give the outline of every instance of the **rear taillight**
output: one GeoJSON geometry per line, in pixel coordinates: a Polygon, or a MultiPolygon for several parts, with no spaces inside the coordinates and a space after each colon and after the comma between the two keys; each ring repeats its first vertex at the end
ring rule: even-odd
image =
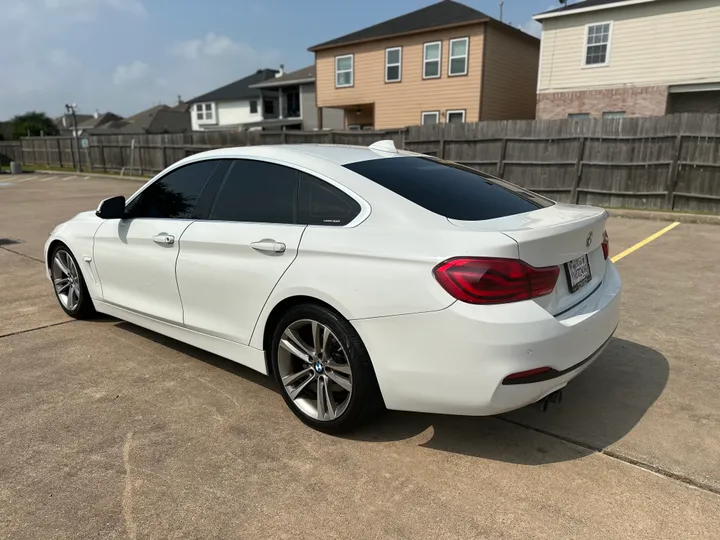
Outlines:
{"type": "Polygon", "coordinates": [[[559,275],[559,266],[535,268],[520,260],[496,258],[457,257],[444,261],[433,269],[434,276],[443,288],[456,299],[470,304],[500,304],[532,299],[552,293],[559,275]]]}
{"type": "Polygon", "coordinates": [[[609,256],[609,237],[607,231],[604,231],[603,238],[602,247],[603,253],[605,260],[607,260],[609,256]]]}

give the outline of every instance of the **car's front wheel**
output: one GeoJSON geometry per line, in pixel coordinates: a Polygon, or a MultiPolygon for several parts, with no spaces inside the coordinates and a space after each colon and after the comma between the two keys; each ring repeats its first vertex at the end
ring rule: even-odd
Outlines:
{"type": "Polygon", "coordinates": [[[280,319],[273,336],[271,354],[274,374],[286,402],[292,411],[307,425],[326,433],[339,433],[353,430],[382,408],[382,400],[369,356],[359,336],[350,323],[333,311],[319,305],[307,304],[293,307],[280,319]]]}
{"type": "Polygon", "coordinates": [[[76,260],[67,247],[60,244],[52,253],[50,265],[50,271],[54,287],[55,295],[63,310],[72,317],[79,319],[90,318],[96,314],[92,300],[89,295],[83,276],[76,260]]]}

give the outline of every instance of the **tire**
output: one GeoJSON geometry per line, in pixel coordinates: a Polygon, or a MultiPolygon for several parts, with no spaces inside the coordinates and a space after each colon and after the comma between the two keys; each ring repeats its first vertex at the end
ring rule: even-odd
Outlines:
{"type": "Polygon", "coordinates": [[[53,250],[50,260],[50,270],[56,299],[66,314],[76,319],[88,319],[97,315],[86,285],[80,266],[68,247],[61,243],[53,250]]]}
{"type": "Polygon", "coordinates": [[[319,431],[331,434],[341,434],[355,429],[384,409],[382,398],[369,355],[359,336],[351,324],[334,311],[315,304],[303,304],[290,308],[279,320],[272,337],[271,358],[273,372],[285,402],[295,415],[307,425],[319,431]],[[325,343],[316,355],[314,342],[325,343]],[[319,392],[323,399],[318,399],[319,392]]]}

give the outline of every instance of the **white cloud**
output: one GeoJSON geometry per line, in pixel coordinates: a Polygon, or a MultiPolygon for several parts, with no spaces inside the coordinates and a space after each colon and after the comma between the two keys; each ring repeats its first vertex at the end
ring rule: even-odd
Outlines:
{"type": "Polygon", "coordinates": [[[50,51],[48,55],[48,59],[53,66],[66,69],[70,68],[73,69],[80,66],[80,61],[70,55],[66,50],[62,49],[55,49],[50,51]]]}
{"type": "Polygon", "coordinates": [[[222,86],[262,68],[279,66],[283,59],[277,50],[258,50],[225,34],[211,32],[177,43],[168,50],[152,46],[153,39],[145,37],[142,43],[129,46],[108,37],[113,29],[123,27],[144,31],[143,26],[152,16],[145,8],[154,5],[146,0],[0,0],[3,10],[0,19],[0,65],[3,73],[12,73],[12,77],[5,77],[0,85],[0,120],[31,110],[41,110],[52,116],[61,114],[64,102],[77,102],[79,112],[110,111],[124,115],[133,114],[158,102],[174,103],[178,94],[188,99],[222,86]],[[138,55],[138,51],[148,50],[148,56],[138,55]],[[127,49],[132,56],[123,56],[127,49]]]}
{"type": "Polygon", "coordinates": [[[235,42],[225,35],[218,35],[212,32],[201,38],[188,40],[176,43],[170,49],[171,53],[181,56],[188,60],[194,60],[204,56],[218,56],[230,54],[238,54],[251,55],[256,52],[247,44],[235,42]]]}
{"type": "Polygon", "coordinates": [[[142,61],[137,60],[128,65],[118,65],[113,76],[113,84],[118,85],[122,85],[142,79],[150,72],[150,67],[142,61]]]}
{"type": "Polygon", "coordinates": [[[147,9],[141,0],[106,0],[107,4],[119,11],[123,11],[138,17],[147,17],[148,15],[147,9]]]}
{"type": "Polygon", "coordinates": [[[258,69],[278,67],[282,59],[280,52],[274,50],[260,51],[243,42],[234,41],[227,36],[215,34],[211,32],[201,38],[192,39],[176,43],[169,48],[170,55],[183,59],[173,70],[164,70],[161,76],[167,84],[168,92],[172,89],[186,98],[191,98],[251,74],[258,69]]]}

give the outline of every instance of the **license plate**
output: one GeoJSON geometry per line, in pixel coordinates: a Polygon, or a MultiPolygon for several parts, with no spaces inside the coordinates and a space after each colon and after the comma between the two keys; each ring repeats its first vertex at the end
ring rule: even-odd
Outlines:
{"type": "Polygon", "coordinates": [[[591,275],[589,263],[587,255],[585,255],[567,263],[565,265],[569,288],[571,293],[575,293],[576,292],[591,280],[591,275]]]}

